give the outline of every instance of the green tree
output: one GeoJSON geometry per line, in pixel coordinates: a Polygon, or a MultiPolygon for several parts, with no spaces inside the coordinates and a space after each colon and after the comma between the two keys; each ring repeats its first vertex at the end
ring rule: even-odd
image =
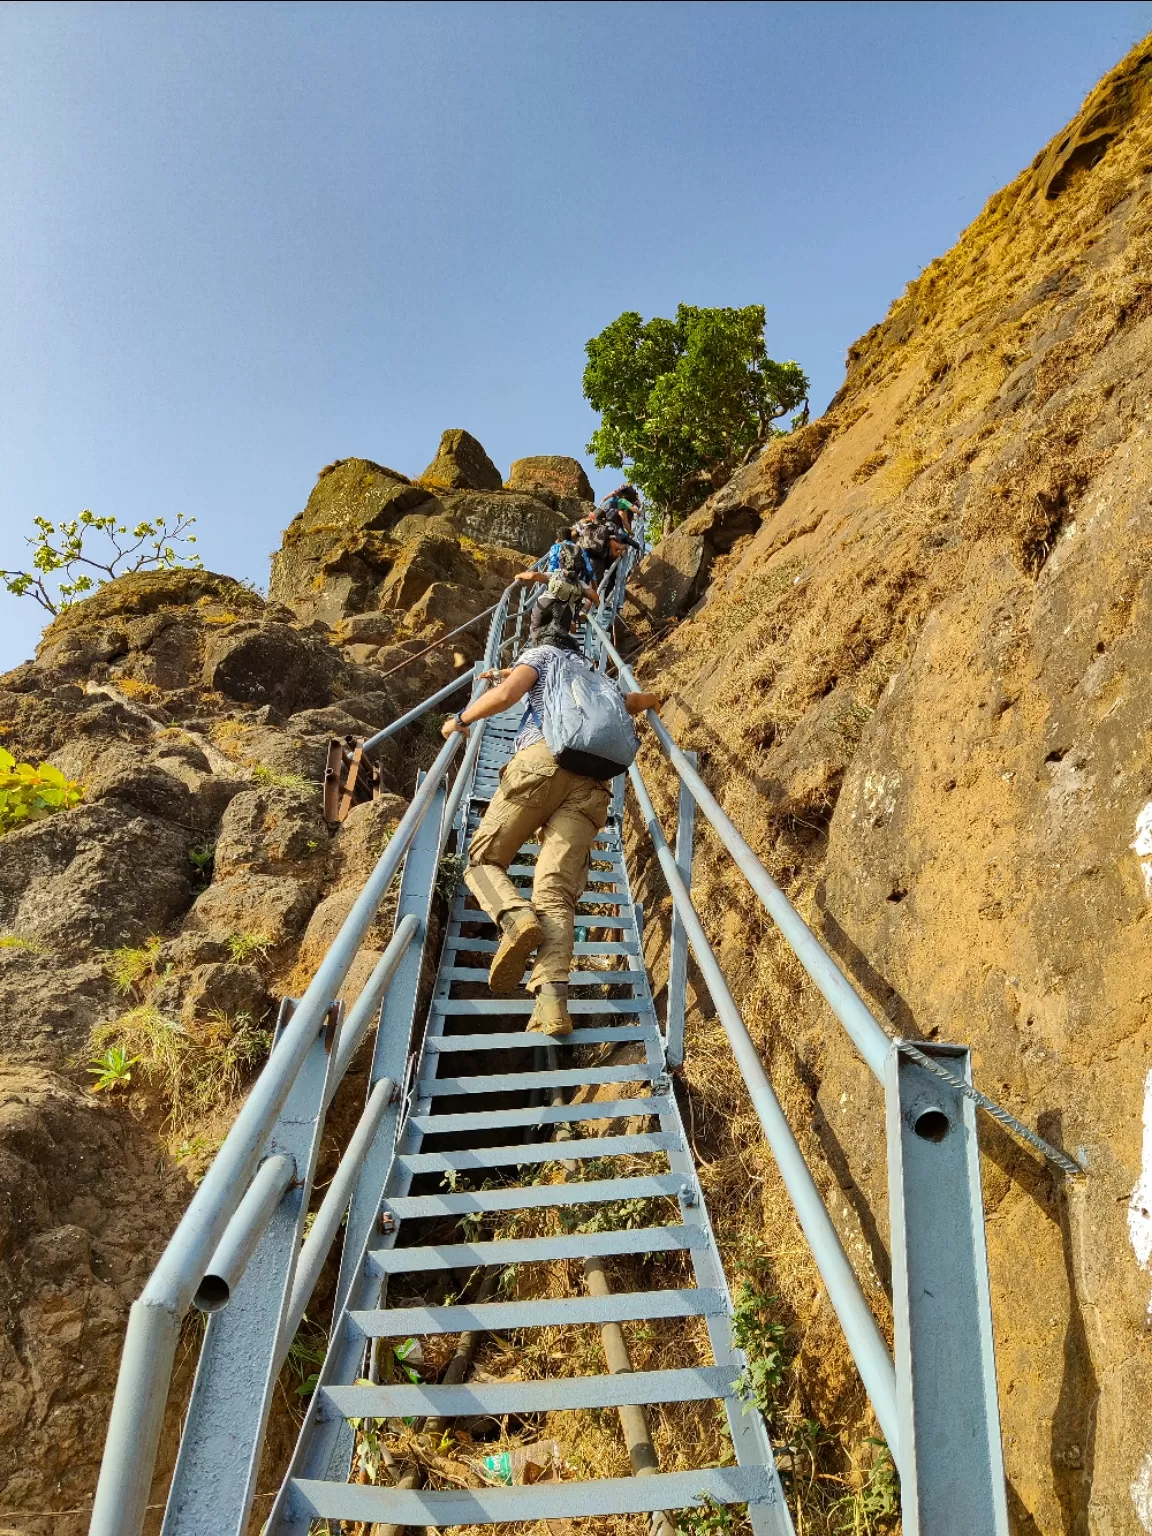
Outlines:
{"type": "Polygon", "coordinates": [[[588,362],[583,375],[584,395],[602,418],[587,447],[599,467],[625,468],[667,522],[675,522],[722,485],[751,450],[776,432],[773,424],[788,412],[801,409],[800,422],[807,421],[808,379],[796,362],[778,363],[768,357],[764,337],[765,311],[761,304],[737,308],[702,308],[680,304],[674,321],[657,317],[645,323],[637,312],[625,312],[587,343],[588,362]]]}
{"type": "Polygon", "coordinates": [[[78,518],[57,525],[38,515],[33,521],[36,532],[26,540],[33,552],[30,571],[0,569],[0,582],[12,595],[33,597],[52,617],[111,578],[145,569],[172,569],[184,566],[201,567],[200,557],[187,549],[197,541],[189,531],[196,519],[179,515],[171,529],[163,517],[141,522],[131,529],[111,516],[97,516],[85,509],[78,518]]]}

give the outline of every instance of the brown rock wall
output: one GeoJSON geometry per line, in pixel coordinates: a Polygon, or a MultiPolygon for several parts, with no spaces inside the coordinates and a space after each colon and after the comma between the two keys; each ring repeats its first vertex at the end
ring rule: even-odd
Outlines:
{"type": "MultiPolygon", "coordinates": [[[[1152,1051],[1149,884],[1138,826],[1152,795],[1152,704],[1142,678],[1152,639],[1152,442],[1146,404],[1152,384],[1152,54],[1138,50],[1089,100],[1082,115],[909,290],[850,354],[847,384],[822,422],[772,445],[667,542],[699,540],[720,516],[742,506],[760,520],[711,565],[703,603],[639,663],[682,742],[697,749],[713,788],[890,1032],[971,1043],[978,1085],[1087,1164],[1088,1178],[1070,1188],[984,1116],[980,1125],[1000,1391],[1014,1531],[1021,1536],[1133,1536],[1152,1527],[1152,1440],[1138,1404],[1152,1400],[1147,1314],[1150,1280],[1130,1235],[1152,1051]]],[[[873,1305],[887,1319],[888,1232],[881,1093],[724,854],[704,835],[693,890],[873,1305]]],[[[716,1189],[751,1167],[759,1195],[739,1216],[718,1196],[713,1214],[732,1253],[765,1224],[765,1288],[777,1292],[814,1419],[841,1426],[841,1446],[855,1458],[870,1421],[736,1076],[721,1066],[706,1013],[691,1024],[687,1073],[700,1149],[716,1189]]],[[[651,884],[649,949],[659,977],[665,940],[656,883],[651,884]]],[[[688,560],[668,604],[696,602],[688,560]]],[[[668,823],[674,813],[668,777],[649,759],[668,823]]]]}

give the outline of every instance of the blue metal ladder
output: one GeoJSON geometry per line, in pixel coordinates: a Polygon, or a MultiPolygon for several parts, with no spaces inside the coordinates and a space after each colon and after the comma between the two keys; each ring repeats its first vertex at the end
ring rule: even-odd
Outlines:
{"type": "MultiPolygon", "coordinates": [[[[294,1460],[268,1526],[269,1534],[307,1531],[316,1519],[445,1526],[676,1509],[702,1500],[746,1504],[757,1536],[782,1536],[792,1530],[764,1423],[738,1396],[744,1361],[730,1343],[731,1300],[666,1065],[663,1042],[641,953],[641,911],[633,898],[622,848],[618,809],[593,849],[589,886],[577,906],[577,926],[588,935],[576,944],[570,1008],[577,1028],[558,1042],[525,1033],[531,998],[493,999],[484,987],[496,933],[461,883],[455,892],[425,1030],[384,1185],[375,1201],[382,1216],[340,1292],[346,1298],[294,1460]],[[435,1492],[348,1483],[353,1447],[348,1420],[517,1414],[703,1399],[724,1403],[737,1465],[641,1476],[435,1492]],[[712,1359],[670,1370],[474,1385],[363,1384],[375,1339],[691,1317],[704,1318],[712,1359]],[[694,1288],[431,1307],[388,1307],[388,1279],[397,1275],[670,1251],[687,1253],[695,1279],[694,1288]],[[419,1223],[467,1218],[488,1222],[503,1212],[558,1211],[575,1206],[601,1208],[603,1230],[507,1239],[428,1242],[419,1223]],[[542,1165],[639,1157],[660,1161],[661,1171],[550,1183],[530,1182],[542,1165]],[[612,1213],[637,1200],[662,1201],[679,1219],[637,1229],[612,1227],[612,1213]],[[587,1066],[588,1047],[635,1043],[642,1059],[625,1065],[587,1066]],[[413,1180],[485,1183],[503,1173],[500,1186],[412,1193],[413,1180]],[[613,1134],[613,1123],[643,1116],[659,1127],[643,1134],[613,1134]],[[585,1098],[581,1093],[621,1084],[611,1099],[585,1098]],[[407,1224],[417,1226],[411,1246],[399,1244],[407,1224]],[[559,1127],[576,1134],[560,1143],[550,1139],[559,1127]],[[608,1124],[609,1134],[578,1134],[608,1124]]],[[[489,722],[463,818],[470,837],[510,751],[520,709],[489,722]]],[[[509,873],[527,891],[538,844],[528,843],[509,873]]]]}

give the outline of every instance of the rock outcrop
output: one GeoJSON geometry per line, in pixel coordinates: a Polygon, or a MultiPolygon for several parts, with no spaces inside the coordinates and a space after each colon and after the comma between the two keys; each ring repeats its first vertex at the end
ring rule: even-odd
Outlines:
{"type": "MultiPolygon", "coordinates": [[[[505,489],[479,444],[463,433],[446,433],[437,464],[443,463],[439,479],[430,471],[416,484],[365,459],[341,460],[323,470],[304,510],[292,521],[273,560],[270,595],[303,619],[316,619],[333,626],[362,614],[389,609],[411,609],[434,582],[446,582],[487,597],[474,611],[487,606],[515,572],[550,547],[572,518],[543,497],[505,489]],[[492,472],[483,472],[477,453],[492,472]]],[[[422,639],[430,620],[416,613],[422,639]]]]}
{"type": "MultiPolygon", "coordinates": [[[[67,610],[47,628],[35,658],[0,678],[0,742],[21,759],[49,760],[85,787],[81,806],[4,835],[0,859],[0,1510],[82,1509],[94,1485],[126,1315],[234,1109],[232,1096],[263,1058],[276,999],[303,991],[402,815],[418,769],[434,757],[440,736],[417,725],[379,749],[384,793],[352,811],[335,837],[323,819],[320,789],[329,737],[372,733],[460,672],[484,649],[485,611],[567,522],[556,501],[580,477],[570,465],[556,484],[508,489],[476,440],[452,431],[422,482],[358,457],[327,467],[274,559],[271,599],[214,572],[175,570],[123,576],[67,610]],[[87,1088],[94,1040],[127,1040],[130,1079],[114,1093],[94,1100],[87,1088]],[[426,649],[474,615],[480,621],[447,646],[426,649]]],[[[393,912],[387,902],[347,980],[346,997],[355,997],[389,939],[393,912]]],[[[21,1536],[81,1536],[83,1516],[40,1519],[30,1513],[21,1536]]],[[[286,1454],[292,1425],[274,1427],[270,1456],[286,1454]]],[[[174,1445],[175,1409],[158,1473],[160,1491],[174,1445]]]]}
{"type": "MultiPolygon", "coordinates": [[[[1076,120],[896,302],[887,318],[850,351],[847,381],[823,421],[773,444],[654,552],[633,592],[632,622],[643,632],[694,610],[639,661],[681,742],[697,749],[715,791],[893,1034],[970,1042],[978,1085],[1087,1165],[1087,1178],[1071,1187],[983,1116],[984,1188],[1012,1530],[1034,1536],[1152,1531],[1152,1440],[1138,1405],[1152,1400],[1147,1252],[1139,1242],[1152,1065],[1149,813],[1152,702],[1143,678],[1152,641],[1152,275],[1152,53],[1145,46],[1097,88],[1076,120]],[[739,535],[727,549],[715,539],[727,522],[739,535]]],[[[884,1316],[889,1272],[882,1094],[726,857],[702,845],[694,890],[846,1243],[884,1316]]],[[[761,1178],[758,1215],[738,1222],[767,1232],[764,1288],[778,1297],[815,1418],[864,1434],[868,1423],[835,1326],[777,1180],[735,1077],[718,1075],[702,1017],[686,1065],[715,1183],[761,1178]]],[[[650,945],[660,953],[654,891],[650,945]]]]}
{"type": "Polygon", "coordinates": [[[503,484],[500,473],[476,438],[463,429],[450,429],[443,432],[436,456],[420,477],[422,483],[440,488],[464,490],[489,491],[499,490],[503,484]]]}

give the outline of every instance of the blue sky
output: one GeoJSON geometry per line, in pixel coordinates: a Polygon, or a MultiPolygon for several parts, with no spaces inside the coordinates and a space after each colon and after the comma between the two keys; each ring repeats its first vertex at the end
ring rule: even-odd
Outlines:
{"type": "MultiPolygon", "coordinates": [[[[594,420],[580,394],[584,342],[624,309],[670,315],[677,304],[767,304],[769,351],[808,370],[818,410],[840,384],[845,350],[1076,110],[1087,91],[1152,25],[1150,3],[538,4],[41,4],[0,5],[0,565],[20,564],[32,516],[194,514],[207,566],[264,582],[270,553],[326,462],[359,454],[415,475],[430,461],[443,427],[468,427],[502,468],[525,453],[582,453],[594,420]]],[[[41,623],[33,604],[0,595],[0,668],[31,654],[41,623]]]]}

